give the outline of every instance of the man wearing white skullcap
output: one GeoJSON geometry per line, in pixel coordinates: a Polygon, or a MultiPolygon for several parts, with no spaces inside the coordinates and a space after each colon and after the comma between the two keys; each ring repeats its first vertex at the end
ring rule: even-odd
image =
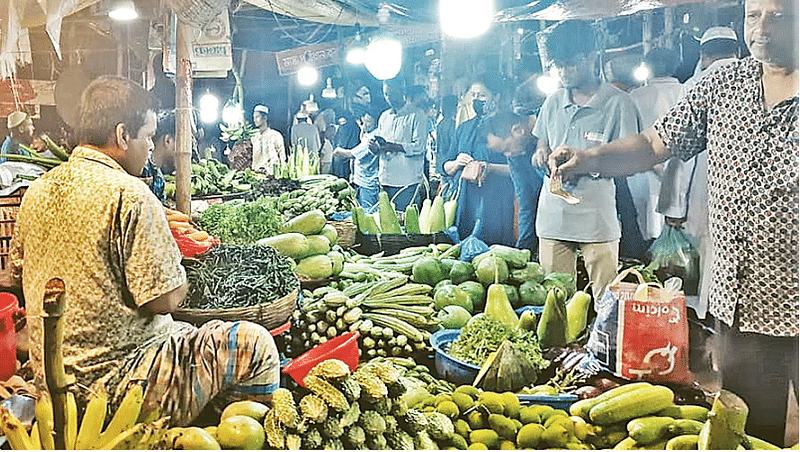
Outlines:
{"type": "MultiPolygon", "coordinates": [[[[20,154],[19,144],[30,146],[33,140],[35,131],[31,117],[26,113],[22,111],[14,111],[7,117],[7,126],[9,134],[4,141],[0,149],[0,153],[5,154],[20,154]]],[[[5,158],[0,158],[0,163],[5,161],[5,158]]]]}
{"type": "Polygon", "coordinates": [[[253,147],[253,153],[252,168],[255,170],[263,170],[268,174],[273,174],[274,169],[274,165],[281,164],[286,161],[286,155],[284,142],[284,138],[280,132],[271,128],[269,122],[269,108],[263,105],[255,105],[253,115],[253,122],[258,129],[251,139],[253,147]]]}

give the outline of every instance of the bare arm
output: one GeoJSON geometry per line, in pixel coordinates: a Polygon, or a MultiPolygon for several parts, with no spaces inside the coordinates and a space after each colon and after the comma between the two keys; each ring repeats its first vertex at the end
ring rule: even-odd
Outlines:
{"type": "Polygon", "coordinates": [[[559,171],[567,178],[577,175],[596,173],[608,177],[624,176],[644,171],[651,170],[653,166],[668,159],[670,155],[660,137],[652,126],[642,133],[621,139],[581,152],[577,152],[566,146],[559,146],[550,155],[548,161],[550,172],[559,171]]]}
{"type": "Polygon", "coordinates": [[[537,142],[537,147],[531,158],[531,162],[534,167],[538,167],[547,170],[548,161],[548,157],[551,153],[547,139],[539,139],[537,142]]]}
{"type": "Polygon", "coordinates": [[[456,159],[448,161],[443,164],[443,168],[448,175],[452,175],[462,168],[473,159],[469,154],[463,153],[459,153],[456,158],[456,159]]]}
{"type": "Polygon", "coordinates": [[[142,305],[142,308],[153,314],[164,314],[172,312],[179,306],[180,302],[184,300],[188,291],[188,284],[185,283],[180,286],[165,294],[149,301],[142,305]]]}

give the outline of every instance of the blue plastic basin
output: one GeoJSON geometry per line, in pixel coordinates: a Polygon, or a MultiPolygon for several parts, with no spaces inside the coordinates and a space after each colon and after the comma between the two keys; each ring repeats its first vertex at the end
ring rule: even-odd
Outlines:
{"type": "Polygon", "coordinates": [[[472,385],[481,367],[452,357],[446,351],[451,343],[456,341],[460,335],[461,329],[447,329],[438,331],[432,334],[430,338],[430,342],[435,351],[435,369],[440,378],[457,385],[472,385]]]}

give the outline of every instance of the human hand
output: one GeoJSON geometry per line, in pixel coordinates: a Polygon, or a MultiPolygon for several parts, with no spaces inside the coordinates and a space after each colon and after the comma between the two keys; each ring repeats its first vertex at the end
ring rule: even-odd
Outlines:
{"type": "Polygon", "coordinates": [[[577,166],[581,160],[580,153],[576,153],[573,149],[565,145],[560,145],[548,156],[547,165],[548,174],[552,175],[557,172],[561,173],[563,179],[569,179],[573,174],[577,166]]]}
{"type": "Polygon", "coordinates": [[[542,148],[537,148],[531,158],[531,163],[534,167],[543,168],[547,173],[547,160],[550,153],[548,149],[542,148]]]}
{"type": "Polygon", "coordinates": [[[455,160],[459,167],[463,167],[473,160],[474,160],[469,154],[463,153],[459,153],[455,160]]]}
{"type": "Polygon", "coordinates": [[[376,153],[380,152],[380,147],[381,147],[376,137],[374,137],[369,140],[368,147],[371,152],[376,153]]]}

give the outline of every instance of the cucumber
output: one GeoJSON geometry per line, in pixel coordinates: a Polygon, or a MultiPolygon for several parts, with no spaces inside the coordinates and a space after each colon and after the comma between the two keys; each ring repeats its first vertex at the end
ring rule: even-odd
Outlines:
{"type": "Polygon", "coordinates": [[[620,422],[655,413],[673,403],[674,393],[670,388],[663,386],[652,386],[635,390],[615,396],[596,405],[589,412],[590,419],[594,424],[605,425],[620,422]]]}
{"type": "Polygon", "coordinates": [[[630,437],[634,439],[640,445],[648,445],[663,439],[670,431],[670,428],[675,420],[671,417],[659,416],[646,416],[630,420],[627,425],[627,429],[630,437]]]}

